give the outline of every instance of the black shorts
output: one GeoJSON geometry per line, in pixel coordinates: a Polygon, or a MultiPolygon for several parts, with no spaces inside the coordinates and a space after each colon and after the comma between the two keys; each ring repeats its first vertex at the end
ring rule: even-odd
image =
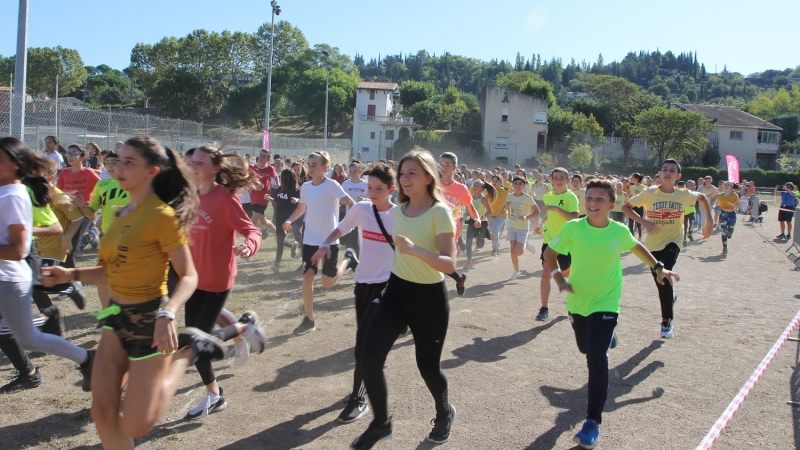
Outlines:
{"type": "MultiPolygon", "coordinates": [[[[337,275],[338,252],[339,250],[338,245],[330,245],[330,258],[325,260],[322,267],[322,274],[331,278],[337,275]]],[[[318,271],[318,267],[312,265],[311,260],[312,257],[320,247],[303,244],[302,254],[303,274],[308,270],[313,270],[315,275],[318,271]]]]}
{"type": "Polygon", "coordinates": [[[263,205],[252,203],[251,202],[252,207],[252,211],[256,214],[259,214],[264,215],[265,211],[266,211],[267,205],[263,205]]]}
{"type": "Polygon", "coordinates": [[[32,239],[28,255],[25,258],[26,263],[28,264],[31,269],[32,273],[32,284],[34,287],[38,286],[42,287],[41,259],[39,255],[35,240],[32,239]]]}
{"type": "Polygon", "coordinates": [[[792,222],[794,215],[794,206],[781,206],[778,213],[778,221],[785,222],[792,222]],[[789,208],[792,211],[788,211],[789,208]]]}
{"type": "Polygon", "coordinates": [[[243,209],[247,215],[248,217],[252,217],[252,216],[254,212],[254,208],[252,203],[242,203],[243,209]]]}
{"type": "MultiPolygon", "coordinates": [[[[561,254],[557,254],[557,259],[559,266],[562,271],[570,268],[571,264],[571,255],[569,254],[565,255],[561,254]]],[[[545,251],[548,247],[548,244],[543,244],[541,249],[541,253],[540,258],[544,266],[544,255],[545,251]]]]}
{"type": "Polygon", "coordinates": [[[152,347],[156,320],[156,313],[167,301],[167,297],[139,303],[126,305],[120,305],[112,299],[108,307],[100,314],[111,313],[101,319],[102,328],[113,331],[117,336],[130,361],[141,360],[161,355],[157,348],[152,347]]]}

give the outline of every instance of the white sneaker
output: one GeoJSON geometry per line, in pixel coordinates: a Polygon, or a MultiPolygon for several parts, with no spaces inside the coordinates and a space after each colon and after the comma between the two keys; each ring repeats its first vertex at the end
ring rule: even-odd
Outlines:
{"type": "Polygon", "coordinates": [[[516,280],[520,275],[520,273],[516,271],[514,271],[509,278],[509,281],[516,280]]]}
{"type": "Polygon", "coordinates": [[[250,348],[257,353],[263,353],[266,346],[267,340],[265,330],[260,326],[258,317],[255,311],[246,311],[243,315],[239,322],[248,324],[248,330],[241,335],[249,344],[250,348]]]}
{"type": "Polygon", "coordinates": [[[662,324],[661,331],[661,338],[668,339],[670,339],[674,337],[674,328],[671,322],[670,323],[666,325],[662,324]]]}
{"type": "Polygon", "coordinates": [[[234,343],[234,347],[235,351],[233,361],[233,366],[238,367],[242,366],[248,360],[250,352],[250,344],[246,339],[239,343],[234,343]]]}
{"type": "Polygon", "coordinates": [[[224,410],[227,406],[227,403],[223,395],[222,387],[219,386],[220,393],[219,397],[209,392],[206,393],[206,394],[197,406],[188,412],[186,417],[187,419],[196,420],[201,419],[212,413],[224,410]]]}

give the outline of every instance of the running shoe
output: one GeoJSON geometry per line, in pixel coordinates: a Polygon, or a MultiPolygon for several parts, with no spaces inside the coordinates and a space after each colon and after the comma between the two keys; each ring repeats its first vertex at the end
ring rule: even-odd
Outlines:
{"type": "Polygon", "coordinates": [[[371,422],[366,431],[357,438],[351,443],[350,448],[354,450],[368,450],[373,448],[375,444],[390,439],[394,433],[393,425],[390,418],[385,424],[378,424],[371,422]]]}
{"type": "Polygon", "coordinates": [[[201,359],[214,361],[223,359],[226,354],[226,346],[222,340],[214,336],[192,327],[188,327],[178,330],[178,338],[179,348],[190,347],[194,353],[192,364],[201,359]]]}
{"type": "Polygon", "coordinates": [[[249,344],[250,349],[260,354],[265,350],[267,340],[265,330],[260,326],[258,317],[255,311],[250,310],[245,312],[239,320],[239,323],[248,324],[248,329],[242,335],[249,344]]]}
{"type": "Polygon", "coordinates": [[[498,256],[498,249],[493,249],[491,253],[491,256],[498,256]]]}
{"type": "Polygon", "coordinates": [[[268,238],[269,234],[269,229],[266,227],[262,229],[262,237],[261,235],[262,240],[264,240],[268,238]]]}
{"type": "Polygon", "coordinates": [[[722,253],[723,255],[727,255],[728,253],[728,249],[727,245],[723,245],[722,249],[722,253]]]}
{"type": "Polygon", "coordinates": [[[42,310],[42,313],[48,318],[41,327],[41,331],[45,333],[63,337],[65,329],[64,320],[60,313],[59,309],[54,305],[42,310]]]}
{"type": "Polygon", "coordinates": [[[474,251],[475,253],[479,253],[481,250],[481,248],[477,247],[475,247],[474,251]]]}
{"type": "Polygon", "coordinates": [[[312,331],[316,331],[315,325],[315,321],[310,319],[305,315],[302,321],[294,330],[293,333],[296,335],[304,335],[312,331]]]}
{"type": "Polygon", "coordinates": [[[509,278],[509,281],[512,281],[517,279],[520,275],[520,273],[516,271],[514,271],[509,278]]]}
{"type": "Polygon", "coordinates": [[[81,310],[85,309],[86,305],[87,298],[82,288],[82,283],[79,281],[72,282],[73,287],[72,291],[68,297],[73,300],[77,308],[81,310]]]}
{"type": "Polygon", "coordinates": [[[467,277],[465,273],[460,275],[460,280],[456,285],[457,294],[462,297],[465,291],[465,285],[467,277]]]}
{"type": "Polygon", "coordinates": [[[219,389],[220,394],[218,396],[212,393],[208,392],[206,394],[197,406],[188,412],[185,419],[194,420],[198,420],[204,418],[210,414],[224,410],[227,406],[227,403],[225,399],[222,386],[220,384],[219,389]]]}
{"type": "Polygon", "coordinates": [[[10,382],[0,387],[0,394],[7,394],[23,390],[35,388],[40,386],[42,382],[42,378],[38,367],[36,367],[33,375],[20,374],[10,382]]]}
{"type": "Polygon", "coordinates": [[[465,264],[464,269],[465,270],[471,269],[474,265],[472,261],[473,260],[470,260],[465,264]]]}
{"type": "MultiPolygon", "coordinates": [[[[787,241],[788,240],[791,240],[791,233],[788,233],[786,236],[787,241]]],[[[729,237],[730,239],[730,236],[729,237]]]]}
{"type": "Polygon", "coordinates": [[[462,253],[466,251],[466,246],[464,241],[463,238],[459,237],[458,242],[458,248],[462,253]]]}
{"type": "Polygon", "coordinates": [[[297,241],[294,241],[291,247],[291,256],[292,258],[296,258],[297,257],[298,249],[299,245],[297,241]]]}
{"type": "Polygon", "coordinates": [[[549,318],[549,309],[546,307],[541,307],[535,319],[539,321],[547,321],[549,318]]]}
{"type": "Polygon", "coordinates": [[[692,233],[690,233],[692,232],[688,233],[688,238],[690,242],[693,242],[694,240],[692,233]]]}
{"type": "Polygon", "coordinates": [[[337,420],[341,423],[351,423],[357,420],[363,416],[369,411],[369,407],[367,405],[365,397],[352,396],[347,400],[347,405],[340,414],[337,420]]]}
{"type": "Polygon", "coordinates": [[[87,361],[79,365],[79,369],[81,373],[83,378],[82,383],[82,390],[85,392],[91,392],[91,384],[92,368],[96,350],[92,349],[87,351],[87,361]]]}
{"type": "Polygon", "coordinates": [[[776,239],[780,239],[781,240],[786,239],[786,235],[782,233],[780,235],[776,236],[776,239]]]}
{"type": "Polygon", "coordinates": [[[583,425],[582,429],[574,436],[573,441],[578,444],[582,448],[591,449],[595,446],[600,434],[599,424],[594,419],[587,419],[583,425]]]}
{"type": "Polygon", "coordinates": [[[447,442],[449,439],[453,422],[456,418],[456,410],[452,403],[449,407],[449,412],[448,416],[441,418],[436,418],[431,420],[431,425],[433,425],[433,429],[427,438],[427,441],[436,444],[441,444],[447,442]]]}
{"type": "Polygon", "coordinates": [[[60,292],[57,297],[57,300],[66,300],[71,297],[69,296],[71,295],[74,288],[72,284],[70,284],[68,288],[60,292]]]}
{"type": "Polygon", "coordinates": [[[616,333],[613,333],[609,349],[613,349],[617,347],[618,341],[616,335],[616,333]]]}
{"type": "Polygon", "coordinates": [[[666,339],[670,339],[674,337],[674,328],[671,322],[671,321],[668,323],[662,323],[661,330],[661,338],[666,339]]]}
{"type": "Polygon", "coordinates": [[[234,350],[233,367],[242,367],[249,358],[250,349],[250,345],[246,338],[242,342],[234,343],[234,350]]]}
{"type": "Polygon", "coordinates": [[[353,271],[355,271],[358,266],[359,262],[358,258],[354,249],[347,248],[344,254],[344,258],[349,259],[349,264],[348,262],[347,268],[353,271]]]}
{"type": "Polygon", "coordinates": [[[273,273],[277,273],[280,271],[280,267],[278,262],[273,262],[272,266],[271,264],[271,269],[273,273]]]}

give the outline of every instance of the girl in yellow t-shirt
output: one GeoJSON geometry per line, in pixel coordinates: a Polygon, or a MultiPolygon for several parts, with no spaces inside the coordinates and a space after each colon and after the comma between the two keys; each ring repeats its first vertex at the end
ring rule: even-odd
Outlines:
{"type": "Polygon", "coordinates": [[[505,224],[507,217],[507,213],[503,210],[507,197],[511,192],[507,187],[503,185],[502,178],[498,175],[493,175],[491,179],[491,185],[495,188],[496,194],[495,199],[491,202],[492,213],[488,218],[488,223],[490,235],[492,242],[492,251],[491,256],[497,256],[499,252],[500,234],[505,224]]]}
{"type": "Polygon", "coordinates": [[[734,191],[734,187],[733,183],[729,181],[725,181],[722,186],[722,193],[717,195],[717,204],[720,208],[719,222],[719,226],[722,232],[721,234],[723,246],[722,253],[727,254],[728,249],[727,245],[728,241],[732,236],[736,222],[736,210],[739,200],[738,194],[734,191]]]}
{"type": "MultiPolygon", "coordinates": [[[[490,184],[478,180],[473,182],[472,187],[472,203],[483,223],[486,223],[487,216],[491,216],[493,212],[493,208],[491,204],[495,199],[497,195],[495,188],[490,184]]],[[[472,245],[474,239],[476,242],[475,252],[479,252],[485,244],[485,234],[487,227],[476,228],[474,219],[470,218],[466,221],[467,227],[466,246],[467,260],[464,270],[469,269],[473,266],[472,255],[472,245]]]]}
{"type": "Polygon", "coordinates": [[[198,199],[191,172],[175,151],[167,148],[153,138],[142,136],[128,139],[119,152],[120,163],[116,168],[121,188],[130,193],[130,204],[119,209],[113,222],[100,242],[99,251],[100,266],[75,269],[53,267],[42,270],[45,285],[52,285],[72,280],[93,283],[108,283],[111,293],[110,306],[99,314],[104,331],[95,357],[91,387],[93,393],[92,416],[104,448],[134,449],[133,438],[146,435],[164,412],[189,364],[201,359],[217,360],[225,357],[225,347],[220,340],[197,329],[187,328],[177,333],[174,324],[175,316],[197,286],[198,279],[186,237],[186,231],[197,213],[198,199]],[[168,260],[179,277],[171,298],[167,297],[166,275],[168,260]],[[128,376],[126,399],[121,400],[121,385],[126,372],[128,376]]]}
{"type": "Polygon", "coordinates": [[[449,320],[449,305],[443,273],[453,273],[456,269],[455,225],[450,207],[443,197],[439,184],[437,165],[432,155],[425,150],[412,150],[401,159],[398,168],[398,200],[400,204],[394,211],[393,241],[396,248],[391,274],[385,291],[377,304],[365,336],[362,354],[364,382],[373,408],[374,418],[365,432],[352,443],[353,448],[371,448],[377,442],[391,436],[393,429],[387,406],[387,391],[383,368],[387,356],[402,329],[407,326],[413,332],[417,366],[435,402],[436,412],[433,429],[427,439],[434,443],[447,442],[456,412],[448,398],[448,382],[440,367],[441,355],[449,320]]]}
{"type": "MultiPolygon", "coordinates": [[[[630,193],[629,198],[633,198],[644,190],[646,186],[642,184],[645,178],[640,172],[631,174],[628,188],[630,193]]],[[[629,217],[628,222],[628,228],[632,234],[638,233],[638,240],[641,241],[642,237],[642,226],[629,217]]],[[[642,217],[644,214],[644,207],[633,207],[634,211],[642,217]]]]}

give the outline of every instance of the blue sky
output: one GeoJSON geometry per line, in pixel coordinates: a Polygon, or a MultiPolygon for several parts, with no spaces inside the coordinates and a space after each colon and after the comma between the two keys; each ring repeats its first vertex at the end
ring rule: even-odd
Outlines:
{"type": "MultiPolygon", "coordinates": [[[[797,28],[794,24],[800,15],[800,0],[773,0],[767,3],[733,0],[723,3],[700,0],[643,1],[617,0],[602,2],[582,0],[565,1],[549,0],[407,0],[400,2],[356,0],[278,0],[284,12],[280,17],[302,30],[311,44],[327,43],[352,56],[358,52],[368,59],[379,55],[415,52],[421,49],[438,54],[445,52],[483,59],[501,58],[513,61],[518,51],[527,57],[538,52],[543,58],[560,57],[567,63],[572,58],[593,62],[601,52],[606,62],[622,59],[628,51],[649,50],[696,51],[709,72],[723,67],[746,74],[771,68],[782,69],[800,65],[800,54],[797,50],[797,28]]],[[[259,25],[270,20],[268,0],[240,0],[223,2],[206,0],[141,0],[134,2],[111,0],[30,0],[28,47],[62,46],[77,49],[87,65],[107,64],[120,70],[129,64],[130,51],[137,42],[154,43],[166,35],[183,36],[195,29],[255,31],[259,25]]],[[[0,55],[8,56],[15,53],[18,0],[3,0],[0,4],[0,16],[5,26],[0,27],[0,55]]]]}

